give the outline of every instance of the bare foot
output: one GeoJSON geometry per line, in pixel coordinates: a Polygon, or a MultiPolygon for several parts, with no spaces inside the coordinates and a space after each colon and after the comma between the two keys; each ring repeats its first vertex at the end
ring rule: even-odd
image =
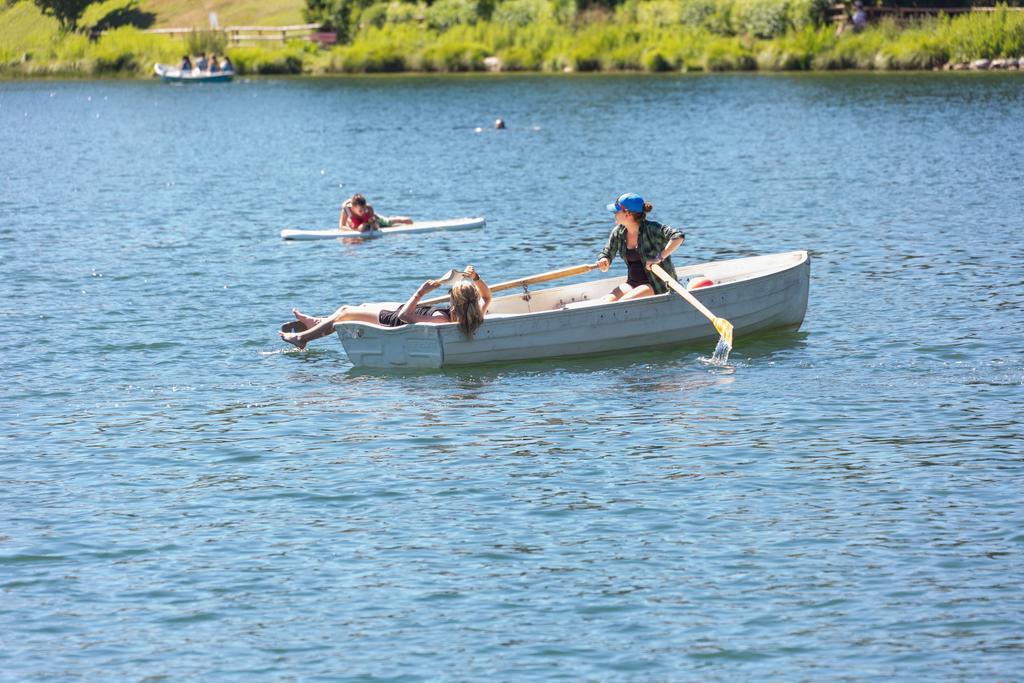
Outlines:
{"type": "Polygon", "coordinates": [[[322,319],[307,315],[302,313],[297,309],[293,309],[293,314],[297,320],[303,323],[308,330],[322,322],[322,319]]]}
{"type": "Polygon", "coordinates": [[[287,334],[289,333],[280,332],[279,334],[282,340],[295,346],[302,351],[306,346],[307,342],[303,340],[301,334],[295,333],[287,334]]]}

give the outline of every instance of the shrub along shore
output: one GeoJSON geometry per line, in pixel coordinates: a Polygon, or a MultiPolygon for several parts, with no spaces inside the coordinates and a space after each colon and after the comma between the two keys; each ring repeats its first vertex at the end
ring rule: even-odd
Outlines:
{"type": "Polygon", "coordinates": [[[227,48],[220,32],[197,32],[184,39],[145,32],[130,26],[115,27],[94,40],[84,33],[58,31],[54,25],[37,24],[35,32],[19,28],[17,37],[9,35],[14,13],[35,9],[26,1],[0,10],[0,77],[85,76],[151,77],[154,63],[178,64],[183,54],[228,53],[239,74],[298,74],[502,71],[575,72],[795,71],[853,69],[870,70],[1001,69],[1024,70],[1024,13],[1006,9],[927,19],[906,25],[884,20],[859,32],[836,35],[834,27],[823,23],[819,5],[807,0],[731,0],[708,0],[702,5],[656,0],[629,0],[611,11],[582,13],[566,19],[551,15],[544,0],[506,0],[487,21],[429,15],[446,0],[439,0],[430,7],[393,2],[374,14],[364,11],[349,31],[349,42],[326,49],[304,40],[269,46],[227,48]],[[694,18],[685,16],[681,9],[698,6],[708,10],[694,18]],[[763,11],[765,7],[782,7],[774,14],[763,11]]]}

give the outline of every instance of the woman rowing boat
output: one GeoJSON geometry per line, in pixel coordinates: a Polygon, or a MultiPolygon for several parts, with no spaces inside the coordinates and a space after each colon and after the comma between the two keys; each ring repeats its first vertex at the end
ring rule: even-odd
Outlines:
{"type": "Polygon", "coordinates": [[[614,212],[616,223],[610,234],[606,245],[600,253],[596,266],[605,273],[615,255],[620,255],[626,263],[628,270],[627,281],[613,289],[603,300],[611,301],[632,299],[667,292],[667,286],[657,278],[651,277],[648,270],[653,264],[660,264],[673,279],[677,278],[670,256],[684,241],[684,234],[676,229],[645,218],[653,207],[637,194],[627,193],[620,196],[614,203],[607,205],[608,210],[614,212]]]}
{"type": "Polygon", "coordinates": [[[455,322],[466,336],[471,339],[481,324],[491,301],[491,290],[471,265],[464,271],[453,271],[439,279],[425,281],[407,301],[395,310],[389,310],[380,304],[362,304],[358,306],[343,306],[330,316],[321,318],[306,315],[293,308],[296,321],[283,326],[280,335],[283,340],[303,350],[310,341],[332,334],[335,324],[343,322],[363,322],[389,327],[397,327],[412,323],[440,324],[455,322]],[[435,308],[419,305],[421,297],[452,279],[457,280],[449,292],[450,307],[446,308],[435,308]]]}

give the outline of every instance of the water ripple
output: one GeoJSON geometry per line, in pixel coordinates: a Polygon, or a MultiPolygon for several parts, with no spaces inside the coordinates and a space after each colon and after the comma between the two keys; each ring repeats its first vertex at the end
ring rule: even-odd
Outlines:
{"type": "Polygon", "coordinates": [[[1016,76],[844,74],[781,76],[416,77],[249,81],[216,90],[115,82],[13,83],[0,86],[0,142],[9,172],[0,186],[2,385],[0,536],[0,667],[11,680],[79,678],[404,681],[494,678],[501,680],[1010,680],[1021,656],[1022,408],[1020,194],[1010,190],[1024,167],[1013,126],[1023,98],[1016,76]],[[473,263],[495,281],[589,261],[611,228],[601,206],[625,188],[645,192],[658,218],[685,229],[684,261],[730,258],[796,248],[812,250],[811,304],[802,331],[739,337],[727,367],[709,365],[709,345],[547,361],[399,373],[354,369],[333,337],[301,353],[281,353],[275,329],[293,305],[328,312],[342,303],[402,298],[433,272],[473,263]],[[354,191],[367,192],[382,211],[436,217],[485,214],[486,230],[354,243],[283,243],[279,229],[332,225],[341,199],[354,191]],[[229,123],[218,136],[166,123],[213,116],[229,123]],[[474,133],[500,114],[509,131],[474,133]],[[351,163],[352,150],[372,150],[373,163],[351,163]]]}

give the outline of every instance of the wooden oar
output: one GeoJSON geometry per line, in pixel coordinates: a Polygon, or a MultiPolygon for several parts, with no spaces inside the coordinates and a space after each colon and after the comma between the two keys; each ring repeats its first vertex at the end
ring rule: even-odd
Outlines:
{"type": "Polygon", "coordinates": [[[656,263],[649,268],[654,273],[667,285],[686,300],[711,321],[730,351],[733,345],[733,325],[728,321],[715,315],[689,292],[686,288],[673,278],[656,263]]]}
{"type": "MultiPolygon", "coordinates": [[[[596,264],[583,264],[575,266],[543,273],[490,285],[490,291],[496,292],[567,277],[585,273],[597,267],[596,264]]],[[[422,301],[420,305],[429,305],[446,302],[449,296],[442,296],[422,301]]]]}

